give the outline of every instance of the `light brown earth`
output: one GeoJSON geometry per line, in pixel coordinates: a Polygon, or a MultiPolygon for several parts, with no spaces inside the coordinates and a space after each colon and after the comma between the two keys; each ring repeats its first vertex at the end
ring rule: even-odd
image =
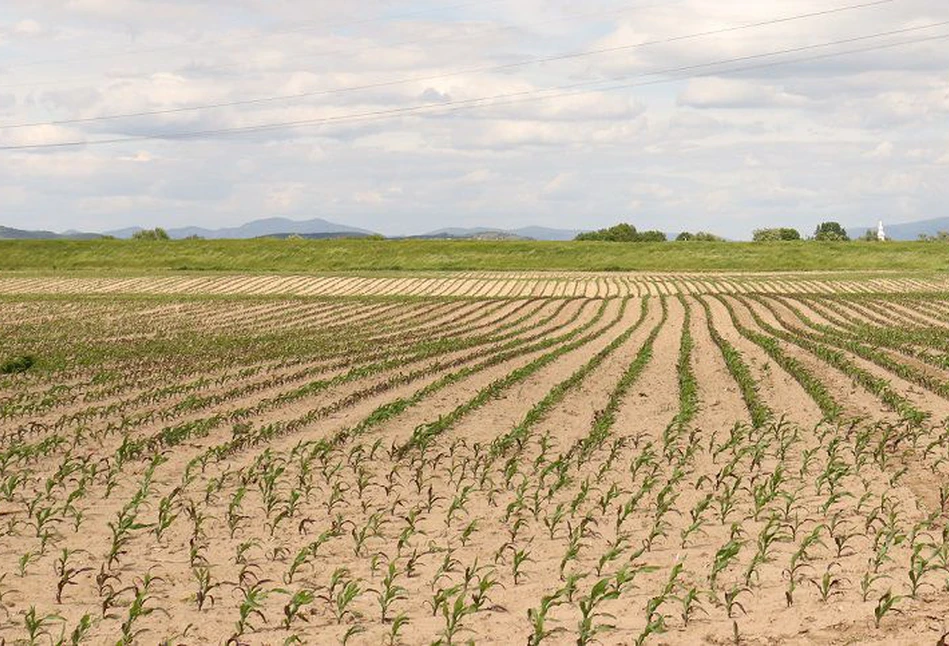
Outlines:
{"type": "Polygon", "coordinates": [[[939,281],[853,275],[477,274],[432,276],[178,276],[92,279],[0,277],[0,364],[27,354],[37,362],[23,374],[0,375],[0,643],[175,644],[592,644],[937,644],[949,628],[949,323],[939,281]]]}

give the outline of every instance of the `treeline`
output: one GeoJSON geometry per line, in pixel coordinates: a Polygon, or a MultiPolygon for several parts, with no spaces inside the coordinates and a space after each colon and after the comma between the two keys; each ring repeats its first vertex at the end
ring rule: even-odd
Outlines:
{"type": "MultiPolygon", "coordinates": [[[[574,238],[578,241],[637,242],[664,242],[668,239],[665,233],[652,230],[639,232],[632,224],[622,223],[615,226],[581,234],[574,238]]],[[[753,241],[760,242],[800,241],[805,239],[797,229],[785,227],[756,229],[753,233],[753,241]]],[[[813,235],[806,239],[817,241],[849,241],[850,238],[843,226],[836,222],[831,221],[819,224],[813,235]]],[[[680,233],[674,240],[681,242],[689,241],[708,242],[724,242],[725,238],[703,231],[693,233],[689,232],[680,233]]],[[[878,240],[876,231],[868,230],[861,240],[874,241],[878,240]]]]}
{"type": "Polygon", "coordinates": [[[580,233],[575,239],[579,241],[633,242],[665,242],[667,239],[666,234],[660,231],[645,231],[639,232],[634,225],[626,223],[620,223],[620,224],[607,228],[592,232],[580,233]]]}
{"type": "MultiPolygon", "coordinates": [[[[667,235],[663,232],[655,230],[639,231],[632,224],[622,223],[615,226],[592,232],[580,233],[575,239],[579,241],[635,242],[667,242],[667,235]]],[[[684,231],[676,237],[676,241],[724,241],[724,238],[702,231],[694,233],[684,231]]]]}

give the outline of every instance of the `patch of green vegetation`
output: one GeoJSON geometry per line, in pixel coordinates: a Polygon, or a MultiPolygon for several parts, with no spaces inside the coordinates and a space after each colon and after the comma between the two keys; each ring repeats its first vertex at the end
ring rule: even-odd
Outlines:
{"type": "Polygon", "coordinates": [[[6,375],[23,373],[32,368],[35,363],[34,357],[29,355],[24,355],[11,358],[0,364],[0,374],[6,375]]]}
{"type": "Polygon", "coordinates": [[[364,271],[409,272],[502,270],[519,271],[725,271],[746,272],[781,271],[944,271],[949,269],[949,258],[940,245],[911,242],[866,243],[856,242],[768,242],[748,243],[699,241],[640,243],[434,240],[191,240],[169,241],[156,245],[116,240],[44,240],[0,241],[0,270],[39,273],[84,272],[89,273],[218,272],[311,273],[364,271]]]}

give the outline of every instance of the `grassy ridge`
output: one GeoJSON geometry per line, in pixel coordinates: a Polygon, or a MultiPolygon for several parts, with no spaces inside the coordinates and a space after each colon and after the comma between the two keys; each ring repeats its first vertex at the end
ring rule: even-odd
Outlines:
{"type": "Polygon", "coordinates": [[[651,271],[825,271],[864,270],[939,271],[949,270],[949,254],[945,245],[917,243],[743,243],[683,242],[629,244],[592,242],[362,240],[261,240],[211,240],[161,242],[123,241],[0,240],[0,271],[79,271],[140,272],[171,271],[278,272],[502,270],[651,271]]]}

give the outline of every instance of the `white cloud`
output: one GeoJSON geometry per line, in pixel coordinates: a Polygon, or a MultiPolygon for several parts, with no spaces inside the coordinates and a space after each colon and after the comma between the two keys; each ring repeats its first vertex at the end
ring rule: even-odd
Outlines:
{"type": "MultiPolygon", "coordinates": [[[[914,0],[695,37],[687,36],[833,8],[822,0],[685,0],[637,3],[603,0],[584,6],[562,0],[509,0],[447,9],[438,3],[367,0],[358,7],[341,0],[302,3],[291,0],[68,0],[10,0],[0,10],[0,146],[41,145],[62,141],[163,134],[299,121],[331,121],[217,138],[137,140],[117,145],[0,153],[0,202],[14,205],[2,225],[73,229],[77,218],[104,229],[137,224],[230,226],[265,214],[323,217],[398,234],[454,225],[593,226],[632,216],[642,228],[709,229],[736,238],[778,218],[807,227],[829,213],[859,226],[886,214],[889,221],[928,217],[949,199],[949,188],[941,178],[949,159],[944,127],[949,115],[949,51],[944,40],[719,75],[702,64],[949,20],[949,7],[938,0],[914,0]],[[302,93],[311,97],[111,120],[100,117],[302,93]],[[528,60],[600,48],[619,48],[608,53],[522,65],[528,60]],[[2,125],[78,118],[93,122],[10,129],[2,125]]],[[[891,44],[941,32],[923,31],[856,42],[851,48],[891,44]]],[[[767,63],[847,50],[843,45],[751,61],[767,63]]]]}
{"type": "Polygon", "coordinates": [[[752,81],[721,78],[704,78],[691,80],[685,90],[678,97],[678,105],[699,108],[801,108],[808,106],[808,98],[790,93],[780,87],[752,81]]]}

